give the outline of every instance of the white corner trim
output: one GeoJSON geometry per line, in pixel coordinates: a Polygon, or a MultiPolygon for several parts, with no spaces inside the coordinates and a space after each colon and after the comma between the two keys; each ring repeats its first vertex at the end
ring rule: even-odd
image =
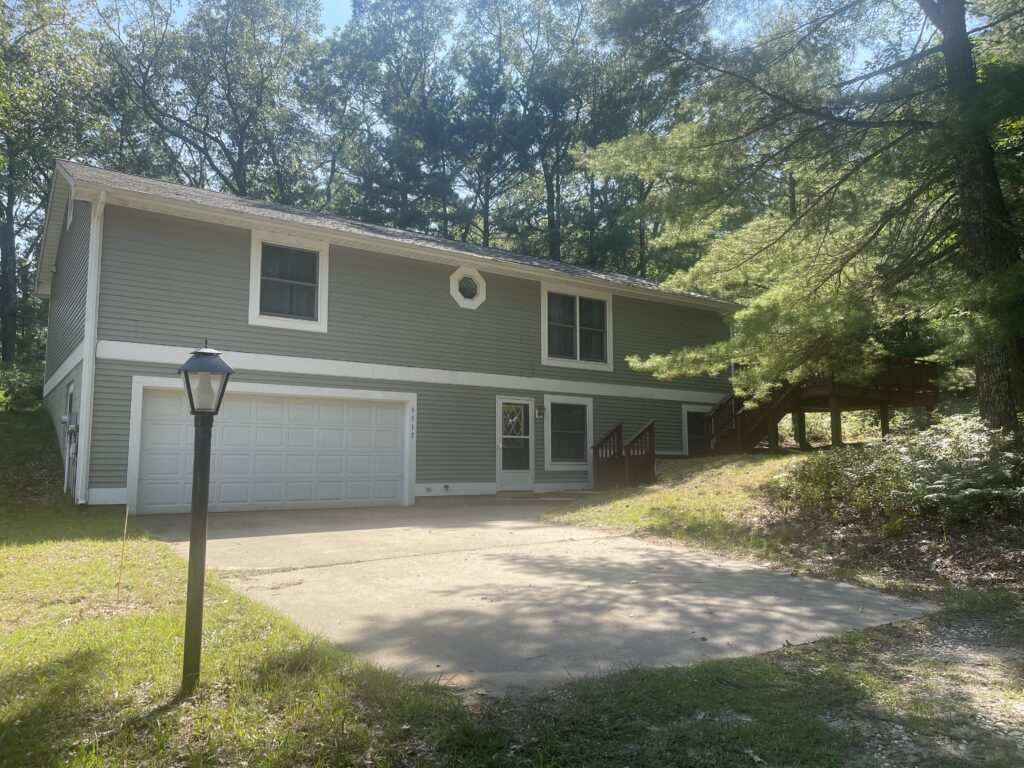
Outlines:
{"type": "Polygon", "coordinates": [[[91,210],[88,258],[83,347],[78,448],[78,466],[76,472],[75,500],[79,503],[87,503],[95,384],[95,374],[98,339],[98,312],[104,213],[108,193],[102,192],[92,206],[91,210]]]}
{"type": "Polygon", "coordinates": [[[86,504],[93,505],[112,505],[123,506],[127,504],[128,492],[128,488],[89,488],[86,504]]]}
{"type": "Polygon", "coordinates": [[[461,266],[450,275],[450,294],[457,304],[463,308],[474,310],[480,306],[486,299],[486,282],[477,269],[470,266],[461,266]],[[469,277],[474,281],[477,287],[477,295],[472,298],[467,298],[460,293],[459,284],[464,277],[469,277]]]}
{"type": "Polygon", "coordinates": [[[329,244],[324,241],[306,240],[253,229],[251,235],[249,301],[248,323],[251,325],[325,333],[328,329],[329,244]],[[264,243],[312,251],[318,253],[317,270],[317,320],[308,320],[264,315],[260,313],[262,247],[264,243]]]}
{"type": "Polygon", "coordinates": [[[83,359],[85,346],[83,341],[78,344],[61,364],[54,373],[47,378],[43,386],[43,396],[44,398],[52,392],[72,371],[83,359]]]}
{"type": "Polygon", "coordinates": [[[569,472],[588,471],[588,479],[592,470],[591,453],[591,447],[593,443],[593,399],[586,397],[545,394],[544,399],[545,418],[544,423],[544,459],[546,472],[569,472]],[[553,462],[551,455],[551,406],[557,403],[584,405],[587,409],[587,430],[585,444],[586,458],[585,462],[553,462]]]}
{"type": "MultiPolygon", "coordinates": [[[[402,505],[407,506],[414,504],[416,494],[415,479],[416,466],[417,408],[418,397],[416,393],[349,389],[329,387],[283,385],[248,382],[230,382],[227,396],[234,394],[259,394],[296,397],[329,398],[399,402],[405,404],[404,415],[404,459],[405,485],[403,490],[402,505]]],[[[132,382],[130,410],[126,501],[129,513],[137,514],[138,492],[141,468],[142,418],[144,395],[147,389],[181,390],[184,398],[183,384],[178,377],[133,376],[132,382]]]]}
{"type": "Polygon", "coordinates": [[[434,497],[480,495],[493,495],[497,493],[497,483],[477,482],[450,483],[442,482],[429,482],[425,483],[416,483],[415,488],[415,497],[434,497]]]}
{"type": "MultiPolygon", "coordinates": [[[[459,371],[301,357],[227,351],[222,355],[238,371],[281,373],[301,372],[310,375],[408,383],[423,383],[490,388],[505,390],[543,391],[573,395],[602,396],[714,405],[721,400],[723,392],[710,392],[643,385],[633,385],[496,374],[473,371],[459,371]]],[[[178,367],[194,350],[190,347],[101,340],[98,345],[97,358],[104,360],[157,364],[178,367]]]]}
{"type": "Polygon", "coordinates": [[[549,366],[599,371],[612,371],[614,367],[613,318],[612,293],[579,288],[570,284],[547,281],[541,281],[541,361],[543,365],[549,366]],[[573,360],[549,356],[548,341],[548,296],[550,292],[576,297],[576,338],[575,343],[577,359],[573,360]],[[594,362],[579,359],[580,348],[579,297],[597,299],[606,302],[606,327],[605,332],[606,362],[594,362]]]}

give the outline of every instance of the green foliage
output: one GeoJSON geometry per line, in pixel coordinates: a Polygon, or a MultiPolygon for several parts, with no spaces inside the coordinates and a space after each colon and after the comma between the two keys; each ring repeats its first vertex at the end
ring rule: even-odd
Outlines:
{"type": "Polygon", "coordinates": [[[40,402],[43,382],[43,368],[41,364],[18,364],[0,363],[0,411],[25,409],[37,406],[40,402]]]}
{"type": "Polygon", "coordinates": [[[986,427],[976,416],[959,415],[942,418],[927,430],[911,436],[887,438],[864,446],[850,446],[818,452],[773,481],[773,492],[778,499],[809,515],[826,515],[838,520],[873,519],[887,532],[898,532],[919,519],[935,520],[943,524],[962,525],[981,518],[1024,516],[1024,446],[1006,433],[986,427]]]}
{"type": "MultiPolygon", "coordinates": [[[[1024,332],[1024,272],[1018,262],[986,266],[977,235],[964,224],[957,169],[972,168],[970,156],[961,163],[963,146],[990,138],[997,147],[994,174],[1006,178],[1005,195],[1016,216],[1020,216],[1021,85],[1024,66],[1020,15],[999,2],[973,5],[971,13],[981,14],[971,41],[981,74],[969,90],[949,84],[942,53],[951,43],[933,44],[945,21],[931,13],[932,3],[683,4],[680,15],[704,7],[710,24],[723,30],[721,38],[682,45],[666,36],[663,0],[638,0],[634,3],[610,3],[618,42],[691,71],[694,87],[681,90],[676,106],[677,119],[650,135],[633,135],[590,153],[591,167],[610,173],[631,173],[657,184],[664,221],[657,243],[691,252],[696,265],[670,278],[667,286],[728,297],[740,302],[730,341],[628,362],[661,378],[714,374],[740,364],[733,384],[745,395],[759,397],[781,381],[822,373],[855,380],[869,373],[881,354],[932,355],[962,364],[1024,332]]],[[[990,250],[1001,255],[1019,251],[1019,236],[990,250]]],[[[991,231],[1011,230],[1008,216],[991,231]]],[[[995,217],[1001,201],[984,214],[995,217]]]]}

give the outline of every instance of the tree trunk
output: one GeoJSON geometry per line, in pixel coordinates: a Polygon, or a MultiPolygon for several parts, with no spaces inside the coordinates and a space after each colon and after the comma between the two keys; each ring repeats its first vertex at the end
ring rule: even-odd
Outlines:
{"type": "Polygon", "coordinates": [[[1024,337],[1017,336],[1010,340],[1011,373],[1015,407],[1018,413],[1024,413],[1024,337]]]}
{"type": "Polygon", "coordinates": [[[544,170],[544,176],[546,217],[547,223],[548,257],[556,262],[561,260],[560,246],[561,240],[557,208],[558,197],[555,182],[554,171],[544,170]]]}
{"type": "Polygon", "coordinates": [[[481,214],[482,218],[482,245],[486,247],[490,247],[491,231],[491,201],[489,192],[490,188],[490,179],[487,179],[486,186],[488,190],[483,197],[481,214]]]}
{"type": "MultiPolygon", "coordinates": [[[[974,119],[974,113],[981,107],[980,92],[970,38],[967,31],[965,0],[917,0],[943,37],[943,54],[947,78],[947,88],[956,111],[958,194],[960,205],[960,244],[962,269],[976,282],[988,281],[1014,265],[1019,257],[1018,244],[1013,233],[1011,216],[1001,189],[988,127],[974,119]]],[[[991,425],[997,427],[1017,426],[1011,375],[1012,359],[1007,339],[995,338],[982,345],[976,357],[977,395],[980,414],[991,425]]],[[[991,316],[992,307],[982,306],[975,308],[991,316]]]]}
{"type": "Polygon", "coordinates": [[[9,218],[0,225],[0,359],[5,363],[13,363],[16,357],[17,279],[16,241],[14,230],[13,216],[9,218]]]}

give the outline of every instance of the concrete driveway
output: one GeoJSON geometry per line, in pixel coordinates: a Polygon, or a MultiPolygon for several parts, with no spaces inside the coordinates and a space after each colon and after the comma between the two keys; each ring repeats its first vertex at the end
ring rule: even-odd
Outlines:
{"type": "MultiPolygon", "coordinates": [[[[542,688],[576,676],[614,671],[629,666],[672,666],[714,657],[753,653],[813,640],[836,632],[911,618],[931,608],[865,589],[778,572],[674,546],[659,545],[622,535],[545,523],[538,518],[550,501],[518,500],[467,504],[445,499],[445,504],[396,509],[211,514],[208,565],[222,571],[240,590],[296,619],[301,625],[379,663],[417,677],[428,677],[496,695],[514,688],[542,688]]],[[[187,556],[188,516],[172,515],[139,518],[147,529],[187,556]]]]}

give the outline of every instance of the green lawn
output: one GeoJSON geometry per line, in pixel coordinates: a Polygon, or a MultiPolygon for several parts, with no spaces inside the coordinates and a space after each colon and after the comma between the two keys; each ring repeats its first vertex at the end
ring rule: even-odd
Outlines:
{"type": "MultiPolygon", "coordinates": [[[[714,661],[680,669],[636,670],[574,683],[536,698],[500,700],[470,707],[453,691],[383,671],[298,629],[290,621],[239,596],[213,575],[207,595],[203,678],[196,697],[183,703],[175,699],[180,673],[185,564],[165,547],[129,527],[122,587],[117,587],[123,516],[115,510],[79,511],[61,498],[55,449],[45,415],[0,415],[0,766],[329,766],[446,765],[542,766],[823,766],[891,764],[1017,766],[1024,757],[1010,731],[1024,729],[1020,624],[1013,605],[997,599],[983,611],[963,608],[896,627],[880,628],[748,658],[714,661]]],[[[774,459],[745,459],[675,468],[659,487],[593,499],[596,503],[567,513],[576,521],[634,527],[664,537],[680,537],[718,548],[767,556],[784,544],[762,545],[743,511],[758,507],[760,481],[780,468],[774,459]]]]}

